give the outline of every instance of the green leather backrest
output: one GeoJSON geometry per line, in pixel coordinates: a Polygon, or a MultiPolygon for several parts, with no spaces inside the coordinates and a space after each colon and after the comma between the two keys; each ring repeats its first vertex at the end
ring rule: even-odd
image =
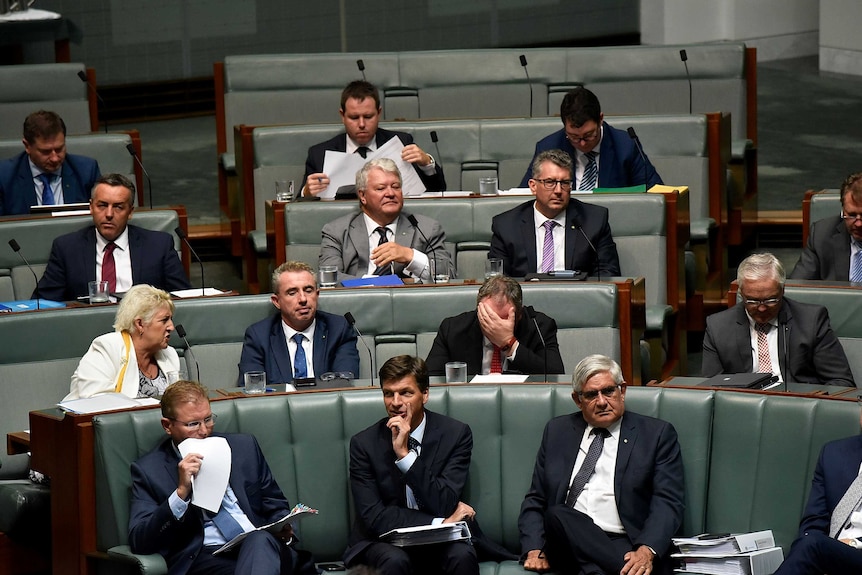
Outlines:
{"type": "Polygon", "coordinates": [[[828,441],[858,434],[860,426],[859,409],[855,402],[850,402],[729,392],[716,393],[712,448],[712,464],[710,468],[706,532],[741,532],[772,529],[777,543],[786,550],[797,535],[799,522],[810,490],[810,484],[821,447],[828,441]]]}
{"type": "Polygon", "coordinates": [[[76,75],[80,72],[86,72],[85,64],[80,63],[46,64],[22,65],[0,67],[0,139],[21,138],[24,119],[31,113],[41,109],[54,111],[62,117],[66,125],[68,134],[88,134],[91,129],[88,96],[88,86],[76,75]]]}
{"type": "Polygon", "coordinates": [[[810,208],[810,223],[812,225],[819,220],[829,217],[840,215],[842,209],[840,199],[840,191],[836,189],[832,190],[828,190],[823,193],[816,194],[811,197],[810,208]]]}
{"type": "MultiPolygon", "coordinates": [[[[300,532],[304,547],[311,550],[319,561],[341,558],[353,518],[348,476],[350,437],[386,415],[379,389],[359,389],[342,392],[310,393],[213,402],[213,411],[219,415],[217,431],[254,433],[287,499],[319,508],[321,516],[301,521],[300,532]]],[[[432,387],[428,408],[468,423],[473,431],[474,443],[469,482],[464,496],[477,511],[485,533],[514,551],[519,551],[517,521],[521,503],[529,486],[536,453],[547,420],[576,410],[569,385],[528,385],[432,387]]],[[[100,550],[126,543],[129,512],[130,463],[157,445],[164,435],[159,424],[159,411],[151,410],[100,415],[94,418],[98,539],[100,550]]],[[[683,532],[690,534],[702,532],[713,398],[712,392],[653,388],[629,388],[626,405],[639,413],[664,418],[674,424],[679,434],[686,472],[687,507],[683,532]]]]}

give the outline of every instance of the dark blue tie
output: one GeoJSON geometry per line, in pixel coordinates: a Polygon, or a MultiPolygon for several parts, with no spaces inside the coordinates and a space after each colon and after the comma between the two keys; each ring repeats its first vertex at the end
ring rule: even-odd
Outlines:
{"type": "Polygon", "coordinates": [[[47,173],[42,173],[38,176],[41,181],[43,185],[42,201],[42,205],[55,205],[55,200],[53,192],[51,186],[52,175],[47,173]]]}
{"type": "Polygon", "coordinates": [[[294,358],[294,379],[301,379],[307,377],[306,355],[302,344],[305,338],[302,333],[296,333],[292,338],[297,347],[294,358]]]}

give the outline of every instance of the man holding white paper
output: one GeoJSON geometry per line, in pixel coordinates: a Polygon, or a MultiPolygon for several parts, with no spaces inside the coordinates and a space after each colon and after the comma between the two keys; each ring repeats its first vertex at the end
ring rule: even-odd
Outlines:
{"type": "Polygon", "coordinates": [[[302,191],[304,196],[316,196],[326,191],[326,197],[333,197],[338,186],[330,187],[332,174],[324,173],[324,159],[329,151],[358,155],[364,160],[392,139],[397,138],[404,145],[400,152],[400,159],[414,166],[416,173],[428,191],[441,191],[447,188],[442,168],[432,157],[415,144],[410,134],[382,129],[378,125],[382,112],[379,93],[376,87],[368,82],[357,80],[347,85],[342,93],[339,113],[345,128],[345,133],[309,148],[302,191]]]}
{"type": "Polygon", "coordinates": [[[129,528],[129,542],[133,552],[144,554],[159,553],[166,559],[169,575],[203,574],[210,575],[257,574],[264,575],[294,574],[309,575],[316,573],[310,553],[293,549],[293,530],[289,523],[277,534],[255,528],[278,520],[290,513],[291,507],[275,480],[255,438],[245,434],[218,435],[229,447],[229,452],[216,446],[207,455],[194,451],[181,456],[182,444],[187,438],[206,439],[212,435],[216,417],[210,408],[207,389],[196,382],[180,381],[168,386],[162,398],[162,426],[168,436],[155,449],[131,465],[132,492],[129,528]],[[226,553],[213,553],[243,531],[249,533],[240,546],[226,553]],[[208,466],[212,459],[214,475],[208,478],[206,488],[194,480],[205,467],[205,459],[208,466]],[[223,493],[212,502],[213,485],[223,493]]]}

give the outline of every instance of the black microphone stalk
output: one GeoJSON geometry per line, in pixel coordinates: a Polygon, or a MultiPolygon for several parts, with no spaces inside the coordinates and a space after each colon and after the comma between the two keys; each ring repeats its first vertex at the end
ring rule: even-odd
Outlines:
{"type": "Polygon", "coordinates": [[[367,81],[365,73],[365,67],[364,63],[362,59],[358,59],[356,62],[358,68],[361,73],[362,73],[363,81],[367,81]]]}
{"type": "Polygon", "coordinates": [[[98,100],[102,104],[104,111],[104,125],[105,133],[108,134],[108,107],[105,101],[99,94],[97,90],[93,84],[89,80],[85,72],[81,70],[77,71],[77,76],[91,89],[98,100]]]}
{"type": "Polygon", "coordinates": [[[411,224],[420,234],[424,240],[427,246],[431,247],[431,254],[434,264],[432,267],[429,261],[429,268],[434,268],[429,270],[431,278],[431,282],[436,284],[436,276],[439,270],[437,270],[437,265],[435,248],[431,244],[427,237],[420,228],[416,217],[412,214],[407,214],[407,219],[411,224]]]}
{"type": "Polygon", "coordinates": [[[544,356],[544,381],[547,382],[548,376],[548,355],[546,343],[537,321],[534,309],[530,306],[525,306],[523,309],[526,314],[532,321],[535,327],[543,348],[544,356]]]}
{"type": "Polygon", "coordinates": [[[15,253],[20,257],[31,272],[36,282],[36,286],[34,290],[36,297],[36,309],[39,310],[40,308],[40,301],[38,283],[38,279],[35,272],[30,264],[21,252],[20,250],[20,246],[17,241],[13,238],[8,241],[8,243],[15,253]]]}
{"type": "MultiPolygon", "coordinates": [[[[371,370],[371,387],[375,386],[374,385],[374,372],[373,355],[370,348],[363,338],[362,334],[356,326],[355,318],[353,316],[351,312],[345,312],[344,317],[347,321],[351,327],[357,334],[360,341],[361,341],[368,351],[371,370]]],[[[360,374],[356,374],[357,378],[360,374]]]]}
{"type": "Polygon", "coordinates": [[[687,81],[688,81],[689,93],[689,114],[692,114],[692,85],[688,67],[687,64],[687,54],[685,49],[681,49],[679,53],[682,62],[684,63],[687,81]]]}
{"type": "Polygon", "coordinates": [[[529,75],[526,56],[523,54],[519,56],[520,63],[524,70],[527,79],[530,92],[530,102],[529,117],[533,118],[533,93],[531,79],[529,75]]]}
{"type": "Polygon", "coordinates": [[[639,153],[643,166],[644,190],[646,193],[648,184],[647,173],[647,163],[645,155],[643,151],[642,145],[633,127],[627,128],[627,132],[630,137],[634,143],[639,153]]]}
{"type": "Polygon", "coordinates": [[[196,252],[192,246],[185,231],[181,227],[177,226],[174,231],[177,235],[188,247],[190,251],[200,266],[201,274],[201,284],[202,296],[205,296],[204,267],[201,259],[196,252]]]}
{"type": "Polygon", "coordinates": [[[134,146],[131,142],[125,147],[138,165],[139,165],[147,179],[149,191],[149,205],[150,209],[154,209],[153,208],[152,185],[150,176],[138,156],[134,146]]]}
{"type": "MultiPolygon", "coordinates": [[[[191,358],[194,364],[196,371],[196,377],[193,379],[196,381],[200,381],[200,371],[199,364],[195,357],[193,352],[192,352],[190,344],[186,336],[186,332],[182,324],[175,324],[175,330],[179,336],[185,344],[186,348],[186,352],[191,358]]],[[[186,363],[188,364],[188,360],[186,363]]]]}
{"type": "Polygon", "coordinates": [[[592,242],[583,229],[577,217],[573,217],[573,224],[580,232],[595,255],[597,281],[601,281],[601,274],[599,254],[596,248],[592,242]]]}

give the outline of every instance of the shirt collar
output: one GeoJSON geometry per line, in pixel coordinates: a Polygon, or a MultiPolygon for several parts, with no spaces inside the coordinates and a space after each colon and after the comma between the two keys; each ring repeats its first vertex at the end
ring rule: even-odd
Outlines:
{"type": "Polygon", "coordinates": [[[28,155],[28,161],[31,173],[34,179],[44,173],[49,174],[53,176],[60,176],[62,171],[62,164],[58,170],[54,172],[50,172],[44,171],[34,164],[28,155]]]}
{"type": "Polygon", "coordinates": [[[288,325],[282,317],[282,325],[286,338],[289,340],[293,338],[295,334],[302,333],[309,341],[313,341],[314,334],[316,325],[316,317],[312,322],[305,330],[299,331],[288,325]]]}
{"type": "Polygon", "coordinates": [[[421,445],[423,441],[424,437],[424,433],[426,429],[427,418],[423,410],[423,416],[422,420],[418,426],[410,433],[410,437],[414,438],[421,445]]]}
{"type": "MultiPolygon", "coordinates": [[[[618,440],[620,436],[622,417],[618,419],[609,426],[607,428],[609,435],[616,440],[618,440]]],[[[586,432],[588,437],[596,427],[588,423],[586,432]]]]}
{"type": "MultiPolygon", "coordinates": [[[[347,154],[351,154],[356,152],[356,150],[361,146],[358,144],[345,134],[346,140],[346,146],[345,150],[347,154]]],[[[363,146],[369,149],[369,151],[377,151],[376,137],[376,133],[375,136],[366,144],[363,146]]]]}
{"type": "MultiPolygon", "coordinates": [[[[369,240],[374,236],[375,240],[379,238],[375,230],[381,226],[363,211],[363,216],[369,240]]],[[[391,237],[394,238],[396,233],[396,229],[397,217],[394,221],[383,227],[391,231],[391,237]]],[[[370,240],[369,244],[373,244],[370,240]]]]}
{"type": "Polygon", "coordinates": [[[561,227],[565,228],[566,209],[562,210],[555,218],[548,218],[539,212],[534,201],[533,207],[534,223],[535,229],[543,228],[544,222],[550,219],[556,222],[561,227]]]}
{"type": "MultiPolygon", "coordinates": [[[[113,241],[117,248],[124,251],[129,251],[128,225],[119,236],[113,241]]],[[[102,253],[109,242],[99,233],[97,228],[96,233],[97,250],[102,253]]]]}

